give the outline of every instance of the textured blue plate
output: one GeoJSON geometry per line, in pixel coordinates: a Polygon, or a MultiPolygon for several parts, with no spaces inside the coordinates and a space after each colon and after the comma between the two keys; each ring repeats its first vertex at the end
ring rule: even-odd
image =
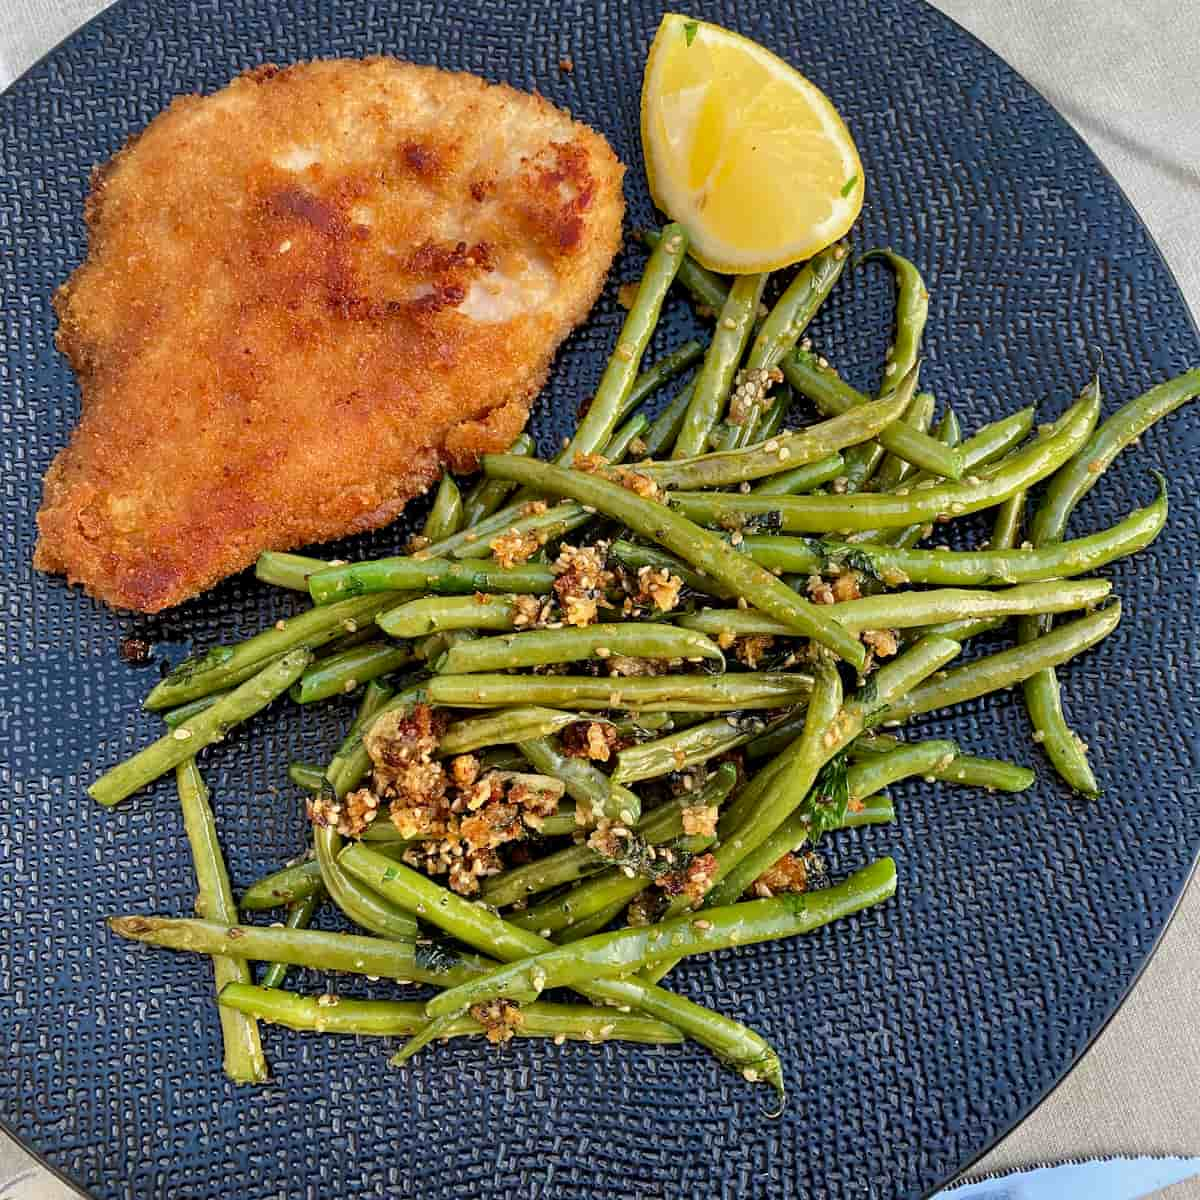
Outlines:
{"type": "MultiPolygon", "coordinates": [[[[81,208],[89,172],[179,92],[209,91],[259,61],[389,52],[539,89],[606,133],[627,163],[631,223],[653,219],[640,168],[638,102],[642,62],[659,13],[652,3],[538,0],[487,7],[350,0],[126,0],[60,47],[0,99],[0,230],[4,652],[0,716],[7,751],[0,772],[0,1117],[32,1147],[98,1197],[682,1197],[918,1197],[991,1144],[1064,1073],[1119,1003],[1167,920],[1200,840],[1196,777],[1197,412],[1185,412],[1117,464],[1076,516],[1075,529],[1096,528],[1150,497],[1152,464],[1172,476],[1175,508],[1169,531],[1150,552],[1110,570],[1128,614],[1116,636],[1064,673],[1070,709],[1109,791],[1098,805],[1072,802],[1034,752],[1017,698],[993,696],[925,729],[952,732],[966,748],[1037,762],[1040,784],[1018,798],[919,785],[897,790],[900,824],[835,838],[835,870],[893,852],[903,881],[897,902],[801,942],[745,949],[677,970],[672,985],[754,1023],[782,1049],[792,1093],[783,1118],[764,1119],[759,1091],[728,1075],[701,1049],[516,1045],[499,1053],[464,1041],[423,1054],[405,1073],[389,1071],[381,1044],[267,1032],[276,1081],[261,1090],[231,1087],[221,1075],[208,963],[115,942],[102,918],[125,911],[188,912],[195,888],[172,789],[164,784],[109,815],[86,802],[84,784],[157,731],[137,705],[155,674],[117,661],[117,639],[135,627],[162,643],[161,654],[240,635],[296,606],[243,577],[154,622],[121,618],[29,569],[40,475],[76,420],[77,389],[52,344],[51,292],[83,255],[81,208]]],[[[1110,405],[1200,359],[1196,329],[1147,232],[1107,174],[1049,106],[1001,62],[935,11],[901,0],[692,5],[781,51],[834,97],[859,142],[870,187],[858,245],[890,243],[920,262],[934,292],[924,381],[972,427],[1036,398],[1052,413],[1085,381],[1093,347],[1103,347],[1110,405]]],[[[350,709],[277,712],[205,757],[234,880],[243,885],[304,845],[301,808],[283,773],[288,756],[324,757],[350,709]]],[[[862,386],[873,385],[887,340],[891,284],[875,269],[845,281],[813,330],[819,345],[862,386]]],[[[552,445],[596,379],[618,323],[614,286],[637,273],[640,254],[628,252],[589,324],[572,338],[536,411],[536,431],[552,445]]],[[[683,303],[671,310],[658,349],[690,328],[683,303]]],[[[396,529],[355,543],[357,554],[396,545],[396,529]]],[[[308,976],[306,989],[356,985],[308,976]]]]}

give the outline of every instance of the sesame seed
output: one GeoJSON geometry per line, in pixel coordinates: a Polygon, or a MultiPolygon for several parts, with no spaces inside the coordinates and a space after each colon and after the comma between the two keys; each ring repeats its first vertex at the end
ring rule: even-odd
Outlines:
{"type": "Polygon", "coordinates": [[[358,685],[358,680],[352,677],[347,679],[343,686],[343,691],[348,694],[354,691],[358,685]]]}
{"type": "Polygon", "coordinates": [[[179,727],[174,730],[172,735],[175,740],[184,741],[189,740],[193,735],[191,730],[183,727],[179,727]]]}
{"type": "Polygon", "coordinates": [[[286,621],[282,619],[275,622],[275,629],[282,632],[286,629],[286,621]]]}
{"type": "Polygon", "coordinates": [[[566,1040],[566,1037],[565,1033],[559,1033],[554,1036],[554,1044],[560,1046],[564,1044],[566,1040]]]}
{"type": "Polygon", "coordinates": [[[712,929],[712,922],[705,919],[698,919],[693,922],[694,927],[702,931],[706,931],[712,929]]]}
{"type": "Polygon", "coordinates": [[[721,325],[724,329],[734,331],[737,327],[737,322],[731,317],[726,317],[722,319],[721,325]]]}

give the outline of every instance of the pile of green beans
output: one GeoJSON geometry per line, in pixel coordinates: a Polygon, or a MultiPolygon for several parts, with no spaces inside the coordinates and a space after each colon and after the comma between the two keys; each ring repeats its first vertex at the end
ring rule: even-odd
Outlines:
{"type": "MultiPolygon", "coordinates": [[[[850,256],[844,242],[821,251],[777,293],[762,274],[725,281],[688,257],[686,231],[674,224],[646,237],[652,251],[607,367],[574,437],[547,463],[524,434],[503,454],[485,454],[474,482],[443,476],[409,552],[357,563],[269,551],[256,564],[259,581],[309,598],[311,605],[246,640],[189,659],[152,689],[144,708],[165,720],[167,734],[96,780],[90,795],[112,807],[174,769],[199,888],[195,916],[124,915],[109,922],[119,936],[211,959],[228,1075],[244,1082],[266,1078],[258,1021],[312,1032],[408,1038],[397,1064],[436,1039],[484,1034],[499,1004],[517,1037],[657,1043],[697,1040],[752,1082],[785,1088],[781,1057],[754,1029],[659,986],[680,958],[807,932],[886,903],[898,890],[896,865],[884,854],[824,890],[802,891],[801,868],[829,836],[897,819],[887,789],[907,779],[1018,793],[1036,782],[1030,767],[976,754],[943,737],[903,737],[904,722],[1021,684],[1037,744],[1073,791],[1094,798],[1101,788],[1065,718],[1057,671],[1119,628],[1121,574],[1092,574],[1150,545],[1168,521],[1167,491],[1107,529],[1066,530],[1071,513],[1125,446],[1200,393],[1200,368],[1155,386],[1102,422],[1098,379],[1037,432],[1028,406],[969,432],[918,383],[930,293],[914,260],[885,247],[859,257],[888,266],[896,283],[896,326],[875,397],[854,389],[801,336],[833,294],[850,256]],[[322,814],[367,796],[370,818],[349,826],[314,818],[311,843],[243,889],[237,908],[195,756],[274,702],[336,705],[353,692],[359,710],[327,763],[280,764],[295,800],[322,814]],[[480,772],[535,787],[544,806],[459,895],[430,873],[444,833],[393,820],[371,757],[387,714],[413,715],[424,704],[439,718],[424,764],[457,780],[444,812],[468,815],[467,790],[480,772]],[[287,990],[292,965],[437,988],[433,998],[361,1000],[287,990]],[[641,367],[673,285],[684,289],[716,323],[710,340],[687,340],[641,367]],[[989,534],[952,549],[927,544],[935,529],[985,512],[989,534]],[[333,933],[308,928],[325,903],[365,932],[333,933]],[[970,638],[1008,631],[1008,644],[950,665],[970,638]],[[552,986],[579,993],[571,1005],[539,999],[552,986]],[[242,914],[280,912],[276,925],[238,923],[242,914]],[[582,547],[595,578],[571,585],[582,547]]],[[[887,843],[884,829],[861,835],[873,849],[887,843]]],[[[902,907],[869,919],[903,920],[902,907]]]]}

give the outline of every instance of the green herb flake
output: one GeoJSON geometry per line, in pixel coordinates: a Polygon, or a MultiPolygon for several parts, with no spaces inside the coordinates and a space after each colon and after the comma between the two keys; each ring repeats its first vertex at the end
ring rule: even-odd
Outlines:
{"type": "Polygon", "coordinates": [[[395,868],[389,867],[384,872],[382,877],[384,881],[390,881],[396,879],[399,873],[395,868]]]}
{"type": "Polygon", "coordinates": [[[858,175],[856,174],[850,177],[841,188],[840,195],[844,198],[848,197],[858,183],[858,175]]]}
{"type": "Polygon", "coordinates": [[[843,750],[823,766],[802,805],[801,811],[808,817],[810,831],[809,840],[814,846],[823,833],[840,827],[844,822],[849,802],[848,771],[848,755],[843,750]]]}
{"type": "Polygon", "coordinates": [[[687,47],[691,46],[697,34],[699,23],[696,21],[689,21],[684,23],[684,34],[687,47]]]}

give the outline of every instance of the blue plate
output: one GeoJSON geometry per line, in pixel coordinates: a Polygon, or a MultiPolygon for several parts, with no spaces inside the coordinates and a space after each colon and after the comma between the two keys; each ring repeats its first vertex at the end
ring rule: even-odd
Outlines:
{"type": "MultiPolygon", "coordinates": [[[[973,750],[1037,764],[1039,785],[1020,797],[918,785],[896,789],[899,823],[830,839],[835,872],[892,852],[902,884],[895,903],[801,941],[743,949],[678,969],[671,985],[753,1023],[782,1050],[791,1098],[780,1120],[764,1117],[762,1096],[698,1049],[515,1045],[500,1052],[460,1040],[394,1072],[380,1043],[267,1031],[274,1081],[263,1089],[234,1088],[222,1077],[208,963],[113,940],[102,920],[129,910],[187,914],[195,888],[173,790],[164,783],[110,814],[86,801],[85,784],[158,731],[138,702],[155,675],[118,661],[118,640],[135,629],[155,642],[160,659],[247,633],[298,605],[244,577],[153,621],[117,615],[30,569],[40,476],[76,421],[77,387],[54,347],[50,293],[84,255],[81,209],[89,173],[180,92],[211,91],[254,63],[388,52],[538,89],[606,133],[629,165],[630,225],[652,221],[637,136],[641,67],[659,15],[655,3],[531,0],[484,8],[343,0],[125,0],[58,48],[0,99],[0,233],[3,520],[0,817],[0,1118],[34,1150],[97,1197],[659,1197],[919,1197],[994,1143],[1072,1065],[1121,1001],[1166,924],[1200,842],[1196,771],[1198,416],[1186,410],[1116,464],[1073,519],[1075,531],[1097,529],[1152,496],[1151,466],[1171,476],[1174,510],[1168,531],[1150,551],[1107,571],[1128,607],[1118,633],[1063,673],[1068,707],[1107,791],[1094,805],[1073,801],[1036,752],[1017,696],[993,696],[921,725],[973,750]]],[[[780,4],[748,0],[691,7],[776,49],[829,92],[857,137],[870,187],[857,244],[896,246],[924,268],[933,294],[924,381],[972,427],[1034,400],[1055,414],[1086,379],[1099,346],[1110,407],[1200,359],[1197,330],[1151,238],[1108,174],[1046,103],[998,59],[940,14],[907,0],[780,4]]],[[[283,775],[288,757],[324,758],[348,718],[349,705],[278,711],[204,756],[234,879],[242,886],[305,845],[301,804],[283,775]]],[[[891,320],[890,281],[872,269],[851,273],[812,330],[816,343],[862,387],[876,383],[891,320]]],[[[639,270],[638,249],[622,254],[598,309],[565,349],[534,417],[543,444],[553,445],[596,380],[620,319],[614,288],[639,270]]],[[[693,326],[680,301],[656,341],[660,351],[693,326]]],[[[398,545],[397,527],[347,546],[362,555],[398,545]]],[[[310,974],[299,981],[308,991],[359,985],[310,974]]]]}

